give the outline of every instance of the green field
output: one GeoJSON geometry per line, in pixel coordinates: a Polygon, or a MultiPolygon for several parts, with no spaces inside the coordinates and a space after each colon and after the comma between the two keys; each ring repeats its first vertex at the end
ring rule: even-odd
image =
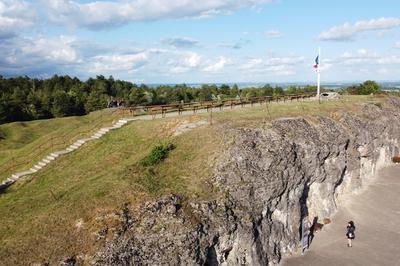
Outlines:
{"type": "MultiPolygon", "coordinates": [[[[213,113],[213,124],[200,127],[174,137],[175,128],[183,121],[210,120],[210,114],[200,114],[190,117],[157,119],[148,121],[135,121],[102,137],[98,140],[91,141],[72,153],[61,157],[34,175],[23,178],[0,195],[0,249],[1,265],[25,265],[49,260],[53,263],[65,255],[89,253],[94,251],[96,247],[94,233],[110,221],[101,218],[120,209],[126,203],[132,208],[145,201],[169,193],[178,193],[188,198],[210,199],[219,195],[208,182],[217,157],[234,139],[226,129],[234,127],[260,127],[260,123],[281,117],[329,115],[338,110],[357,110],[357,103],[369,101],[374,102],[384,102],[384,97],[356,96],[348,96],[340,100],[321,103],[310,101],[274,104],[244,108],[213,113]],[[148,155],[154,146],[166,142],[174,144],[175,149],[171,150],[165,160],[153,166],[143,166],[139,162],[148,155]]],[[[108,115],[102,111],[85,116],[0,125],[0,163],[11,163],[16,157],[28,154],[38,146],[49,142],[49,138],[75,139],[91,131],[94,124],[99,126],[109,126],[118,116],[108,115]]],[[[27,161],[25,166],[35,163],[33,156],[31,162],[27,161]]],[[[49,153],[51,149],[43,151],[41,155],[49,153]]]]}

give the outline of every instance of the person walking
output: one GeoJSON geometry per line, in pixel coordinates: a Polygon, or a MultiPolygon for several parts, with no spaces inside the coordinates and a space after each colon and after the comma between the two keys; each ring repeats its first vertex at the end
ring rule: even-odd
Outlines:
{"type": "Polygon", "coordinates": [[[348,247],[352,247],[352,240],[356,239],[355,238],[355,229],[356,229],[353,221],[349,221],[347,227],[347,232],[346,234],[348,242],[348,247]]]}

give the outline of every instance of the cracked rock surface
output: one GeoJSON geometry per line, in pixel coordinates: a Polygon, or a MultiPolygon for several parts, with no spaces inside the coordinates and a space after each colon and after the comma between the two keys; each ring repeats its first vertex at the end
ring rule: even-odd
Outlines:
{"type": "Polygon", "coordinates": [[[269,123],[263,122],[256,128],[229,128],[230,133],[236,137],[234,142],[221,156],[215,167],[213,179],[213,185],[218,188],[222,196],[215,200],[204,201],[185,199],[178,195],[170,195],[153,202],[146,203],[136,212],[126,211],[121,222],[120,231],[97,254],[91,263],[98,265],[277,265],[284,254],[289,254],[299,248],[300,228],[300,220],[307,215],[312,219],[317,216],[321,221],[334,213],[344,196],[352,193],[367,183],[372,174],[391,160],[392,156],[399,153],[400,135],[400,99],[388,98],[383,106],[372,104],[363,104],[359,106],[359,112],[351,113],[340,111],[329,117],[316,116],[303,118],[282,118],[269,123]]]}

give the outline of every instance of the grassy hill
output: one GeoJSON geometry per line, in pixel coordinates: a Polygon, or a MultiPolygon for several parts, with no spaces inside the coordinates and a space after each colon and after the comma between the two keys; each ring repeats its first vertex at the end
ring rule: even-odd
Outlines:
{"type": "Polygon", "coordinates": [[[122,115],[115,110],[109,109],[93,112],[86,116],[78,116],[61,118],[55,119],[39,120],[27,122],[17,122],[0,125],[0,181],[5,179],[11,174],[31,167],[34,162],[38,161],[49,153],[58,149],[62,149],[73,143],[76,139],[88,136],[96,130],[103,126],[108,125],[122,115]]]}
{"type": "MultiPolygon", "coordinates": [[[[208,181],[218,155],[235,139],[228,128],[260,126],[261,122],[285,116],[297,116],[330,115],[333,111],[354,109],[357,103],[366,101],[383,102],[385,98],[373,98],[369,96],[349,96],[338,101],[319,103],[310,101],[274,104],[226,111],[213,113],[213,125],[204,125],[176,136],[176,129],[187,123],[208,120],[210,114],[199,114],[195,116],[178,118],[169,118],[146,121],[135,121],[96,140],[86,144],[81,148],[59,159],[35,174],[19,181],[0,195],[0,256],[4,265],[23,265],[45,261],[55,262],[67,254],[81,254],[93,252],[96,248],[95,233],[106,224],[110,222],[109,216],[127,204],[133,209],[145,201],[169,193],[179,193],[188,198],[210,199],[219,196],[208,181]],[[148,165],[141,163],[159,143],[171,143],[175,148],[171,150],[165,160],[153,165],[148,165]]],[[[87,132],[95,125],[99,124],[97,128],[111,123],[117,116],[105,113],[94,113],[87,116],[8,124],[0,126],[3,137],[0,141],[0,163],[11,163],[16,156],[31,152],[34,147],[48,142],[49,138],[62,136],[64,138],[80,136],[79,132],[87,132]]]]}

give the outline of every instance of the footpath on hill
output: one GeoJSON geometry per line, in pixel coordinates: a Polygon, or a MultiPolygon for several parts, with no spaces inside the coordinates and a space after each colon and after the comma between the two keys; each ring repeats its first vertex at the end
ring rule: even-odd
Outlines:
{"type": "Polygon", "coordinates": [[[282,265],[286,266],[297,265],[321,265],[325,266],[336,265],[344,266],[346,265],[359,266],[376,265],[400,265],[400,201],[399,197],[400,193],[400,165],[394,165],[385,168],[378,172],[376,176],[359,194],[351,196],[348,201],[340,206],[338,212],[332,219],[332,223],[324,227],[321,232],[316,233],[310,248],[305,254],[289,258],[283,260],[282,265]],[[347,221],[354,220],[356,227],[356,238],[351,248],[347,247],[347,241],[345,236],[347,221]]]}

